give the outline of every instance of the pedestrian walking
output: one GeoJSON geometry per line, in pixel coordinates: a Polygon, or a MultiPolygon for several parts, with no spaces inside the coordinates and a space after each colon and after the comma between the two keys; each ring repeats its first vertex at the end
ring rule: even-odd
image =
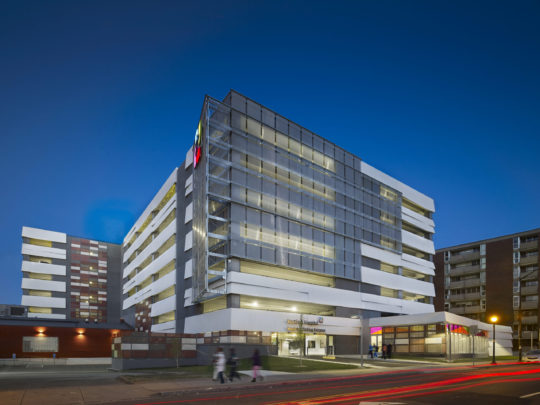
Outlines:
{"type": "Polygon", "coordinates": [[[261,361],[259,351],[258,349],[255,349],[253,354],[252,357],[252,365],[253,377],[251,381],[252,382],[256,382],[257,378],[263,379],[262,375],[260,375],[259,371],[261,367],[261,361]]]}
{"type": "Polygon", "coordinates": [[[383,344],[382,349],[382,357],[383,359],[387,359],[387,345],[385,344],[383,344]]]}
{"type": "Polygon", "coordinates": [[[217,367],[218,353],[218,352],[219,347],[214,353],[212,358],[213,370],[213,374],[212,379],[213,381],[217,381],[218,371],[217,367]]]}
{"type": "Polygon", "coordinates": [[[392,350],[392,344],[388,344],[387,347],[387,354],[389,360],[391,358],[392,350]]]}
{"type": "Polygon", "coordinates": [[[216,362],[217,376],[219,379],[221,384],[225,383],[224,374],[226,362],[225,356],[221,347],[219,347],[217,351],[216,362]]]}
{"type": "Polygon", "coordinates": [[[372,344],[370,344],[369,347],[369,354],[371,359],[373,359],[373,350],[374,348],[372,344]]]}
{"type": "Polygon", "coordinates": [[[237,371],[238,361],[238,357],[236,356],[235,349],[231,347],[230,351],[230,355],[228,360],[227,363],[230,367],[229,372],[229,381],[232,383],[235,377],[239,380],[241,380],[241,376],[237,371]]]}
{"type": "Polygon", "coordinates": [[[378,356],[378,345],[374,345],[374,357],[377,358],[378,356]]]}

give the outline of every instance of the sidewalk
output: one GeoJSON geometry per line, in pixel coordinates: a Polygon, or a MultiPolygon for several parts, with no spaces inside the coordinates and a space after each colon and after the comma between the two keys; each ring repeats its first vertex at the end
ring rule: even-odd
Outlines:
{"type": "MultiPolygon", "coordinates": [[[[152,379],[152,374],[148,374],[148,379],[129,383],[129,379],[122,379],[123,374],[129,376],[129,373],[115,375],[107,374],[108,380],[103,379],[94,383],[88,381],[64,381],[62,376],[58,377],[63,379],[50,387],[12,389],[0,391],[0,401],[2,405],[54,405],[77,404],[91,405],[112,402],[116,402],[133,400],[170,399],[188,392],[208,393],[228,391],[234,389],[254,390],[261,385],[282,386],[301,382],[316,384],[318,380],[330,378],[340,379],[358,375],[394,372],[418,368],[420,362],[410,362],[409,364],[396,367],[374,367],[371,363],[364,368],[345,370],[322,371],[305,373],[290,373],[261,370],[264,380],[251,384],[251,374],[250,370],[240,371],[243,376],[242,380],[223,384],[213,381],[209,378],[170,378],[172,373],[162,373],[163,378],[152,379]]],[[[465,366],[469,364],[422,363],[423,365],[442,368],[446,366],[451,367],[455,365],[465,366]]],[[[17,381],[18,377],[11,376],[10,380],[17,381]]],[[[135,374],[140,378],[144,373],[135,374]]]]}

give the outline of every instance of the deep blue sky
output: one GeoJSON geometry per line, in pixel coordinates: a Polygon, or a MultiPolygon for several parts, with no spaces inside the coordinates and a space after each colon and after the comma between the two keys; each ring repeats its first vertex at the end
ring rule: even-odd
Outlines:
{"type": "Polygon", "coordinates": [[[61,231],[79,236],[119,242],[168,175],[183,160],[192,140],[205,93],[221,99],[232,87],[358,155],[367,162],[436,199],[436,248],[540,227],[540,3],[536,1],[425,1],[238,1],[234,2],[128,1],[2,1],[0,5],[0,174],[2,197],[0,201],[0,303],[20,303],[21,227],[25,225],[61,231]]]}

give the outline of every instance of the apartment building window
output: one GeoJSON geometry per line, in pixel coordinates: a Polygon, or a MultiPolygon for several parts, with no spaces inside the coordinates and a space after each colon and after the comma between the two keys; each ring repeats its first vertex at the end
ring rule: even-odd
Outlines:
{"type": "Polygon", "coordinates": [[[515,279],[520,277],[520,267],[518,266],[514,266],[513,271],[513,278],[515,278],[515,279]]]}
{"type": "Polygon", "coordinates": [[[480,268],[483,270],[487,269],[486,268],[486,259],[485,257],[481,257],[480,260],[480,268]]]}
{"type": "Polygon", "coordinates": [[[520,284],[519,280],[514,280],[513,283],[513,292],[515,293],[519,293],[520,289],[520,284]]]}
{"type": "Polygon", "coordinates": [[[520,307],[520,297],[518,296],[513,296],[513,308],[515,309],[519,309],[520,307]]]}
{"type": "Polygon", "coordinates": [[[518,251],[513,253],[513,262],[514,264],[518,264],[520,261],[520,252],[518,251]]]}
{"type": "Polygon", "coordinates": [[[444,261],[447,262],[450,260],[450,251],[445,251],[444,254],[444,261]]]}
{"type": "Polygon", "coordinates": [[[481,301],[481,310],[485,311],[486,309],[486,301],[487,300],[483,299],[481,301]]]}
{"type": "Polygon", "coordinates": [[[520,245],[520,238],[518,237],[514,237],[513,240],[513,248],[515,249],[519,249],[520,245]]]}

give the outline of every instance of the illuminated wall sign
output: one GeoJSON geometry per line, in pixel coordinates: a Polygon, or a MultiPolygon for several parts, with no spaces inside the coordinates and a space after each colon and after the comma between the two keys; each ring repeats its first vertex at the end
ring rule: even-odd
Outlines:
{"type": "Polygon", "coordinates": [[[370,330],[370,334],[373,335],[381,335],[382,333],[382,327],[371,327],[370,330]]]}
{"type": "Polygon", "coordinates": [[[287,324],[292,326],[287,326],[287,332],[298,332],[301,328],[303,332],[321,333],[325,333],[326,329],[323,327],[315,327],[318,326],[322,326],[324,321],[323,317],[318,317],[316,321],[314,320],[305,320],[305,319],[301,321],[297,319],[287,319],[287,324]]]}
{"type": "Polygon", "coordinates": [[[198,127],[196,131],[193,150],[194,154],[194,168],[196,168],[200,160],[202,151],[202,131],[201,122],[199,121],[198,127]]]}
{"type": "Polygon", "coordinates": [[[449,332],[467,335],[469,335],[469,328],[464,326],[453,324],[447,324],[447,328],[449,332]]]}

